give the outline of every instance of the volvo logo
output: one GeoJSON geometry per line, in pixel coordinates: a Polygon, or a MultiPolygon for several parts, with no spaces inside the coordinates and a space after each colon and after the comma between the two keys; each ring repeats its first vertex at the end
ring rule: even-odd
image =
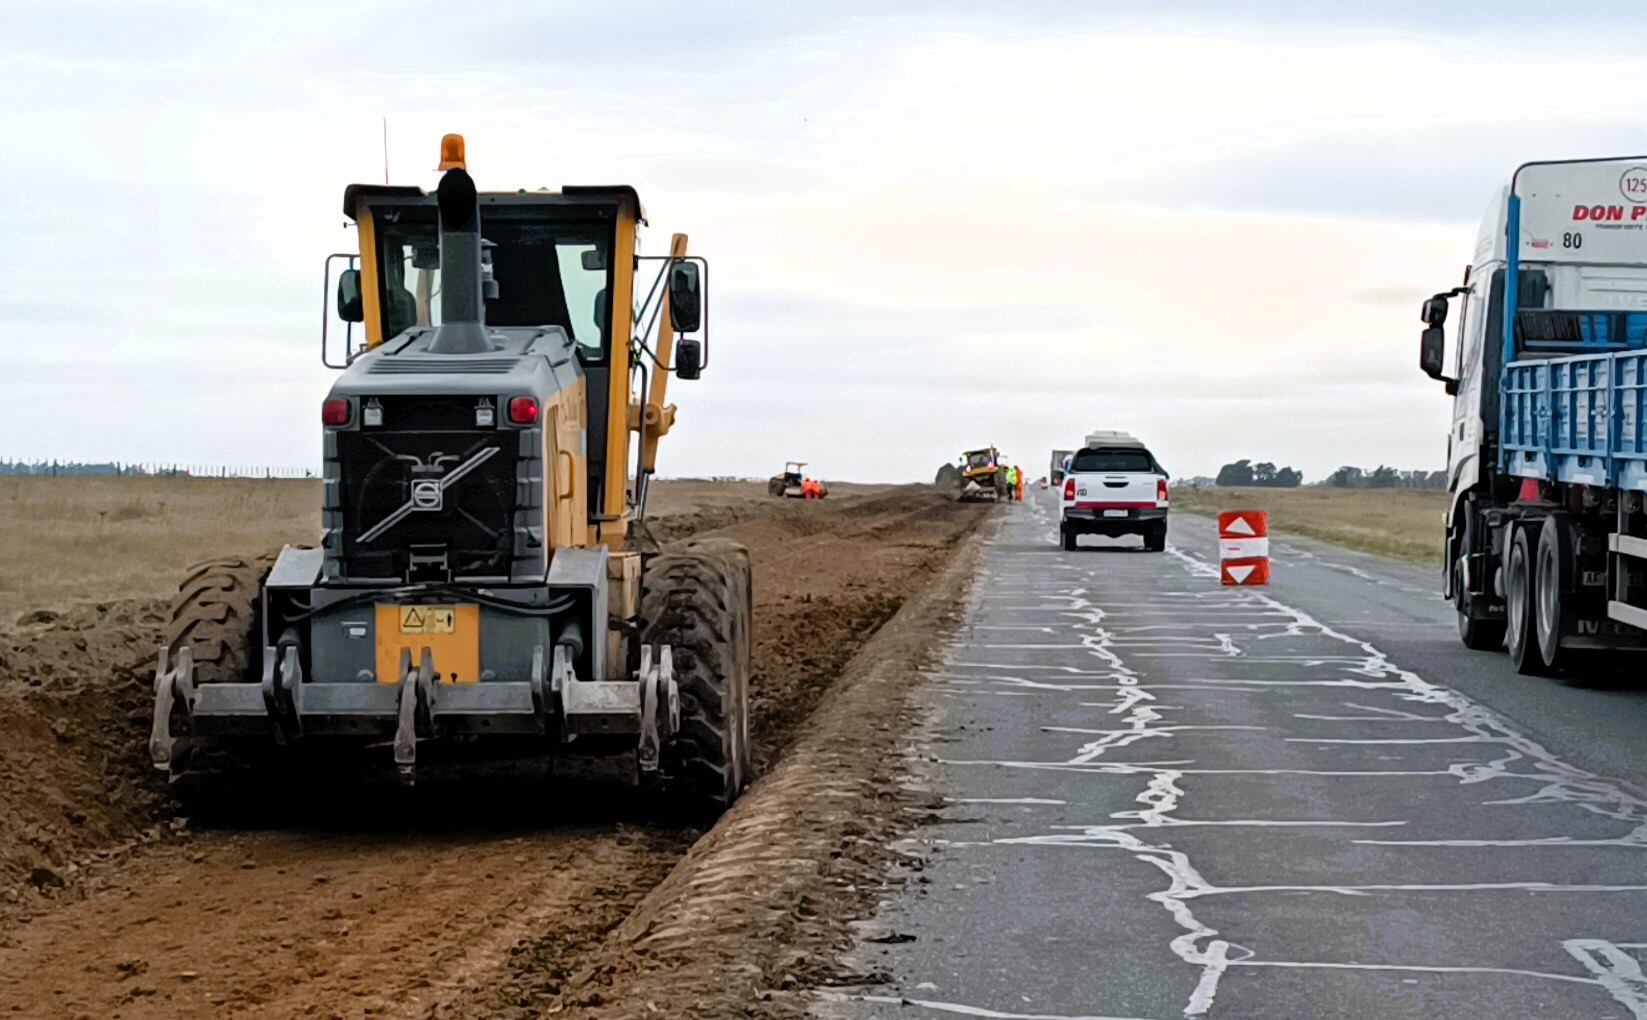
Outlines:
{"type": "MultiPolygon", "coordinates": [[[[499,452],[499,447],[485,447],[456,467],[435,478],[418,478],[412,480],[410,497],[408,501],[362,534],[357,541],[364,543],[372,542],[410,514],[421,511],[437,511],[442,509],[444,491],[499,452]]],[[[414,456],[400,456],[400,460],[412,462],[412,472],[427,471],[442,471],[447,461],[458,459],[451,456],[436,454],[427,463],[414,456]]]]}
{"type": "Polygon", "coordinates": [[[413,481],[411,489],[411,500],[414,507],[419,510],[441,510],[443,501],[443,488],[441,482],[437,479],[420,479],[413,481]]]}

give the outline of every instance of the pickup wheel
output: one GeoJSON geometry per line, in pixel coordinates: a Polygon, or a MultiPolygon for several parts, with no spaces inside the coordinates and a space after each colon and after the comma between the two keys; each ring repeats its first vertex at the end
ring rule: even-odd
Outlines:
{"type": "Polygon", "coordinates": [[[1506,601],[1506,646],[1518,673],[1531,676],[1545,675],[1548,671],[1539,650],[1534,619],[1534,599],[1535,567],[1531,527],[1525,523],[1517,523],[1513,527],[1504,569],[1504,582],[1506,601]]]}
{"type": "Polygon", "coordinates": [[[1062,548],[1066,551],[1074,551],[1078,549],[1077,544],[1078,534],[1072,530],[1062,529],[1061,536],[1062,548]]]}
{"type": "Polygon", "coordinates": [[[1151,525],[1144,535],[1144,547],[1146,551],[1155,552],[1162,552],[1166,549],[1167,526],[1165,521],[1151,525]]]}

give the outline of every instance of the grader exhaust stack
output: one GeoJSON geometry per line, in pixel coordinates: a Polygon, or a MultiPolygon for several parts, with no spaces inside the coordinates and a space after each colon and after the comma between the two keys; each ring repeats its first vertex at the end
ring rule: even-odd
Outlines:
{"type": "MultiPolygon", "coordinates": [[[[483,252],[476,188],[462,161],[461,139],[457,140],[456,164],[446,169],[437,190],[441,287],[443,320],[429,345],[430,352],[442,354],[479,354],[490,350],[484,329],[483,252]]],[[[443,160],[444,167],[452,160],[443,160]]]]}

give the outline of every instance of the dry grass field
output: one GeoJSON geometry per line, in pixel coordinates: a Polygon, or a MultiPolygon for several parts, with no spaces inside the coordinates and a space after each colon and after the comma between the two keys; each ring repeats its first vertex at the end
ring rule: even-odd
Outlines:
{"type": "MultiPolygon", "coordinates": [[[[187,564],[216,556],[253,555],[289,544],[313,544],[319,539],[321,486],[316,480],[77,477],[41,478],[0,477],[0,630],[14,623],[21,614],[38,609],[63,610],[77,605],[137,598],[171,598],[187,564]]],[[[653,482],[648,511],[653,518],[690,512],[761,505],[766,499],[765,483],[672,479],[653,482]]],[[[843,484],[836,487],[842,495],[871,493],[883,486],[843,484]]]]}
{"type": "Polygon", "coordinates": [[[1361,490],[1310,487],[1294,489],[1174,489],[1172,496],[1174,509],[1208,513],[1238,509],[1267,509],[1273,532],[1297,534],[1425,565],[1438,564],[1442,559],[1447,496],[1446,492],[1403,489],[1361,490]]]}
{"type": "Polygon", "coordinates": [[[261,552],[288,543],[315,543],[319,528],[320,482],[309,480],[78,477],[46,478],[0,478],[0,625],[12,623],[21,612],[38,608],[62,609],[73,604],[130,598],[169,597],[188,563],[215,556],[261,552]]]}

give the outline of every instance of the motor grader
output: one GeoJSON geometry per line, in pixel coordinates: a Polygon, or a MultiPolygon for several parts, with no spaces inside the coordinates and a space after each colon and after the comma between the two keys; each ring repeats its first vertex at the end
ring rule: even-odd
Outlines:
{"type": "Polygon", "coordinates": [[[961,458],[959,499],[963,501],[998,501],[1005,498],[1006,488],[1005,463],[999,451],[994,446],[965,452],[961,458]]]}
{"type": "Polygon", "coordinates": [[[259,559],[214,560],[191,569],[175,602],[155,681],[151,758],[174,778],[186,779],[245,764],[272,768],[300,755],[340,753],[413,779],[419,766],[439,761],[572,754],[631,754],[637,780],[659,778],[686,797],[720,807],[733,801],[749,780],[748,684],[751,665],[751,571],[746,549],[724,540],[642,551],[642,522],[659,445],[676,418],[666,399],[669,378],[696,379],[709,361],[704,295],[708,265],[675,233],[666,254],[641,256],[638,229],[646,223],[637,192],[626,185],[477,193],[460,135],[442,139],[439,188],[350,184],[342,209],[355,226],[359,250],[327,258],[326,280],[344,336],[322,329],[322,360],[341,371],[320,407],[324,463],[320,543],[259,559]]]}

